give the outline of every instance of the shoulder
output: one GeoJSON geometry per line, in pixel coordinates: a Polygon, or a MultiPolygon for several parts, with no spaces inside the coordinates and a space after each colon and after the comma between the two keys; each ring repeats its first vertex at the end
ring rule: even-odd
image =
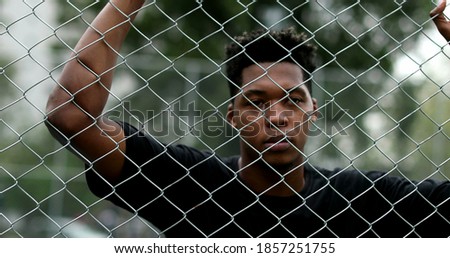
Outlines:
{"type": "Polygon", "coordinates": [[[386,172],[380,171],[365,171],[356,169],[346,168],[342,168],[328,169],[313,165],[309,164],[305,164],[305,174],[312,179],[319,179],[328,181],[333,182],[338,182],[345,181],[349,182],[358,181],[358,183],[361,181],[375,182],[384,179],[393,179],[396,177],[390,176],[386,172]]]}
{"type": "Polygon", "coordinates": [[[369,172],[346,168],[337,168],[331,169],[323,168],[315,165],[309,164],[305,164],[305,171],[306,177],[312,180],[317,180],[321,181],[323,180],[331,182],[331,181],[335,182],[339,182],[343,180],[360,180],[365,178],[371,180],[375,180],[375,179],[383,176],[384,174],[383,172],[373,171],[369,172]]]}
{"type": "Polygon", "coordinates": [[[397,184],[398,179],[390,176],[384,172],[378,171],[363,171],[355,169],[345,168],[326,169],[308,164],[309,165],[305,165],[306,182],[308,190],[311,192],[317,191],[322,189],[326,191],[331,191],[334,193],[338,193],[348,197],[355,196],[374,188],[378,187],[387,189],[397,184]]]}
{"type": "Polygon", "coordinates": [[[397,200],[405,196],[413,194],[418,194],[423,196],[440,195],[444,195],[448,197],[450,194],[450,183],[447,181],[440,181],[429,179],[419,181],[415,181],[405,177],[382,171],[364,171],[356,169],[344,168],[336,168],[332,170],[318,167],[311,165],[306,165],[305,170],[307,183],[307,187],[312,187],[313,189],[324,188],[328,186],[332,187],[336,191],[342,194],[348,194],[353,195],[374,190],[391,200],[397,200]]]}

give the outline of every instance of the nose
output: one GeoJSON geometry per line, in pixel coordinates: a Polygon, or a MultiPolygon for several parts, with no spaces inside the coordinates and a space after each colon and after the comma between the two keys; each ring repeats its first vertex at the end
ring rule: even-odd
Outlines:
{"type": "Polygon", "coordinates": [[[288,125],[289,117],[289,110],[285,109],[281,103],[277,103],[270,105],[270,107],[266,110],[265,115],[266,125],[269,127],[275,127],[280,128],[285,127],[288,125]]]}

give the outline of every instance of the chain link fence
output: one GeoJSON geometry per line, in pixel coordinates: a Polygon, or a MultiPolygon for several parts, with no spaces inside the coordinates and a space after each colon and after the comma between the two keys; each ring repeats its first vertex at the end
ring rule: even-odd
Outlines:
{"type": "MultiPolygon", "coordinates": [[[[118,57],[113,83],[103,115],[115,120],[124,121],[146,132],[168,146],[181,144],[209,151],[212,157],[225,157],[239,154],[239,131],[232,128],[225,117],[230,100],[224,66],[223,46],[233,40],[233,36],[254,28],[279,29],[293,26],[307,34],[310,42],[318,46],[318,67],[312,75],[313,95],[318,101],[318,116],[310,133],[304,156],[307,163],[331,170],[337,167],[360,172],[374,170],[415,183],[415,192],[430,179],[446,182],[450,175],[450,100],[448,45],[436,31],[428,14],[435,4],[429,1],[311,1],[158,1],[146,1],[141,9],[118,57]]],[[[178,181],[159,188],[160,193],[140,206],[126,210],[92,194],[86,181],[86,175],[92,167],[92,161],[86,166],[83,161],[52,137],[45,124],[47,119],[46,104],[53,87],[58,84],[63,67],[70,62],[77,41],[108,1],[0,0],[0,88],[0,237],[163,237],[172,228],[184,223],[195,227],[195,208],[175,207],[184,213],[172,224],[159,228],[139,214],[146,205],[159,209],[155,203],[169,193],[178,181]]],[[[357,198],[343,198],[347,203],[334,217],[353,209],[366,225],[366,232],[373,232],[377,237],[376,223],[396,210],[402,199],[388,205],[388,211],[373,220],[366,219],[353,206],[357,198]]],[[[449,219],[442,211],[450,201],[433,203],[429,217],[437,215],[450,226],[449,219]]],[[[226,213],[230,218],[218,229],[237,222],[240,214],[251,206],[245,206],[240,210],[226,213]]],[[[228,182],[212,190],[202,186],[205,195],[222,209],[214,197],[228,182]]],[[[272,213],[277,226],[284,227],[283,219],[300,208],[293,207],[282,215],[272,213]]],[[[427,217],[406,229],[406,236],[420,236],[414,229],[426,223],[427,217]]],[[[321,229],[331,227],[335,223],[332,218],[319,218],[323,225],[321,229]]],[[[189,172],[198,165],[188,167],[186,177],[201,185],[189,172]]],[[[214,231],[202,235],[211,237],[214,231]]],[[[263,231],[255,236],[265,236],[263,231]]]]}

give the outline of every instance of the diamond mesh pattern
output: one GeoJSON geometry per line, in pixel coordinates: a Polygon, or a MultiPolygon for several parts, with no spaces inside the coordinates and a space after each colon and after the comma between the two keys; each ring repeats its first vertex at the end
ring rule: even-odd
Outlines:
{"type": "MultiPolygon", "coordinates": [[[[254,1],[179,1],[175,4],[160,0],[147,2],[141,8],[121,51],[117,51],[118,59],[116,65],[98,74],[91,72],[98,79],[114,70],[115,74],[112,88],[103,85],[110,95],[102,115],[133,124],[167,145],[185,144],[213,153],[206,160],[239,153],[239,131],[230,127],[225,115],[230,98],[226,84],[228,79],[223,71],[223,45],[232,40],[235,34],[253,27],[272,29],[293,26],[306,32],[319,50],[319,66],[312,76],[314,96],[319,100],[318,119],[311,129],[309,142],[303,154],[307,162],[331,169],[338,167],[359,171],[378,170],[406,179],[419,185],[427,179],[449,180],[450,172],[450,90],[448,73],[444,69],[448,64],[448,45],[436,32],[422,6],[405,1],[387,1],[378,5],[365,1],[254,1]]],[[[187,173],[170,184],[159,186],[150,178],[144,178],[161,192],[157,199],[151,199],[141,208],[131,207],[131,212],[119,208],[91,193],[86,183],[86,174],[101,157],[84,165],[85,158],[82,153],[70,148],[70,142],[84,131],[78,132],[60,144],[49,133],[45,124],[48,117],[45,108],[48,95],[59,80],[63,67],[76,59],[75,44],[85,29],[90,27],[95,16],[107,1],[76,0],[72,1],[2,0],[0,14],[0,68],[0,84],[2,88],[0,101],[0,237],[159,237],[183,220],[196,227],[188,215],[196,209],[177,208],[186,215],[176,223],[163,230],[137,215],[140,210],[161,198],[177,207],[176,203],[163,194],[188,177],[210,196],[205,202],[210,201],[231,217],[239,215],[228,211],[211,197],[227,186],[229,182],[212,190],[206,188],[189,173],[201,164],[186,166],[172,157],[172,161],[184,169],[187,173]]],[[[351,207],[365,191],[351,199],[341,196],[348,204],[347,208],[328,218],[321,218],[324,228],[343,212],[354,211],[367,226],[367,231],[377,235],[372,226],[386,214],[371,222],[351,207]]],[[[290,232],[281,221],[295,210],[280,216],[267,209],[279,222],[273,228],[280,226],[290,232]]],[[[100,42],[111,31],[129,21],[130,15],[123,13],[126,19],[101,35],[100,42]]],[[[449,219],[439,213],[439,209],[445,202],[433,205],[435,212],[450,224],[449,219]]],[[[202,234],[207,237],[235,222],[231,221],[211,232],[202,234]]],[[[411,227],[410,235],[414,235],[414,229],[428,219],[424,218],[411,227]]],[[[66,92],[73,98],[96,81],[75,93],[66,92]]],[[[394,211],[402,199],[390,204],[394,211]]],[[[98,118],[89,114],[93,121],[98,118]]]]}

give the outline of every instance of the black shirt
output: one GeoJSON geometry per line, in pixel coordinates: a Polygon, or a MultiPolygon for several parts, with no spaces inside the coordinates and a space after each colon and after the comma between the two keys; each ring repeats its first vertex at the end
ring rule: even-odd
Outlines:
{"type": "Polygon", "coordinates": [[[168,237],[450,237],[450,183],[428,180],[417,183],[404,178],[390,176],[381,172],[365,172],[336,169],[332,171],[305,164],[305,187],[301,192],[290,197],[279,197],[255,194],[239,179],[238,156],[223,158],[209,152],[205,152],[182,145],[164,145],[128,124],[124,124],[127,144],[126,159],[121,179],[113,185],[107,183],[92,169],[87,172],[87,178],[90,189],[98,196],[107,199],[117,205],[148,220],[157,227],[168,237]]]}

